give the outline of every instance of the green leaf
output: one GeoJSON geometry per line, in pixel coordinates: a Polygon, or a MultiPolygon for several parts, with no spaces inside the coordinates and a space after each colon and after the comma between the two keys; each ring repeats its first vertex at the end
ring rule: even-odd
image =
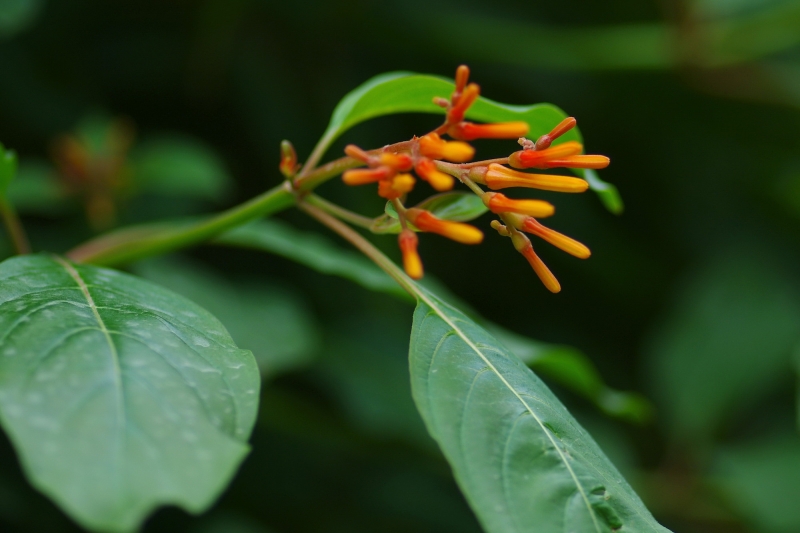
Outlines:
{"type": "Polygon", "coordinates": [[[741,245],[731,253],[719,256],[685,279],[675,291],[678,295],[672,309],[653,336],[647,354],[661,412],[675,437],[699,446],[700,441],[710,439],[722,424],[739,410],[748,406],[757,398],[772,391],[776,380],[790,371],[792,353],[800,337],[800,303],[791,289],[792,283],[761,249],[741,245]],[[713,386],[709,386],[709,379],[713,379],[713,386]]]}
{"type": "Polygon", "coordinates": [[[465,315],[420,288],[420,300],[414,315],[410,349],[411,380],[414,399],[431,434],[439,444],[452,467],[458,483],[488,533],[535,531],[543,533],[572,531],[606,533],[619,530],[641,532],[667,532],[653,518],[638,497],[587,433],[579,425],[550,391],[523,363],[465,315]]]}
{"type": "Polygon", "coordinates": [[[321,273],[336,275],[352,281],[368,289],[388,293],[407,299],[408,295],[396,282],[361,254],[344,250],[333,244],[327,239],[314,233],[299,231],[286,224],[273,219],[254,222],[243,226],[219,236],[214,242],[219,244],[239,246],[270,252],[305,265],[321,273]]]}
{"type": "Polygon", "coordinates": [[[769,439],[764,441],[723,449],[716,460],[713,480],[726,497],[732,508],[745,517],[755,530],[764,533],[794,533],[800,530],[800,509],[797,505],[797,485],[800,478],[800,440],[796,435],[769,439]]]}
{"type": "Polygon", "coordinates": [[[17,169],[17,158],[15,152],[9,150],[5,150],[4,146],[0,142],[0,198],[6,195],[8,188],[16,173],[17,169]]]}
{"type": "Polygon", "coordinates": [[[230,192],[232,181],[222,162],[210,148],[195,140],[180,136],[166,136],[149,140],[136,147],[131,157],[137,186],[143,191],[170,196],[187,196],[212,200],[219,200],[230,192]]]}
{"type": "Polygon", "coordinates": [[[15,447],[30,481],[85,527],[99,531],[134,531],[151,510],[162,504],[176,504],[195,514],[207,508],[225,487],[249,449],[246,442],[255,421],[260,378],[252,354],[237,348],[221,324],[208,312],[180,296],[129,275],[98,267],[78,266],[51,256],[27,256],[10,259],[0,265],[0,418],[15,447]]]}
{"type": "MultiPolygon", "coordinates": [[[[454,83],[438,77],[401,72],[393,72],[372,78],[345,96],[335,108],[330,122],[315,150],[324,152],[331,143],[348,129],[368,119],[391,114],[416,112],[423,113],[443,114],[444,110],[432,102],[434,97],[448,97],[454,91],[454,83]]],[[[530,128],[529,137],[534,139],[548,132],[568,115],[552,104],[538,104],[523,106],[502,104],[481,96],[468,111],[466,117],[472,120],[486,122],[526,121],[530,128]]],[[[592,170],[585,176],[592,190],[597,192],[605,206],[614,214],[622,211],[622,200],[613,186],[600,180],[592,170]]],[[[575,128],[561,137],[563,141],[573,140],[582,141],[579,130],[575,128]]]]}
{"type": "Polygon", "coordinates": [[[0,0],[0,38],[6,38],[11,37],[31,26],[37,17],[43,6],[43,0],[0,0]]]}
{"type": "MultiPolygon", "coordinates": [[[[441,219],[463,222],[473,220],[488,211],[481,198],[473,193],[461,192],[448,192],[435,195],[428,198],[415,207],[428,210],[441,219]]],[[[402,229],[398,220],[397,212],[391,202],[387,202],[385,206],[385,216],[379,218],[370,229],[376,233],[399,233],[402,229]]]]}
{"type": "Polygon", "coordinates": [[[213,314],[226,328],[237,345],[252,351],[263,377],[272,376],[307,365],[311,362],[319,346],[319,338],[316,325],[311,314],[298,294],[289,287],[260,280],[256,281],[240,280],[230,281],[186,259],[168,258],[157,258],[136,263],[134,271],[140,276],[188,298],[213,314]]]}
{"type": "Polygon", "coordinates": [[[514,333],[489,322],[485,327],[493,336],[531,368],[539,374],[591,401],[607,414],[637,423],[643,423],[652,419],[653,409],[649,401],[639,394],[615,390],[604,383],[601,376],[588,357],[576,348],[564,345],[558,345],[541,342],[514,333]]]}

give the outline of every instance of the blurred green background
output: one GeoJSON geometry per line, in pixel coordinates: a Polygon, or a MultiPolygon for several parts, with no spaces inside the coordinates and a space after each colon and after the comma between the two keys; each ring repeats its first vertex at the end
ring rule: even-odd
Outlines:
{"type": "MultiPolygon", "coordinates": [[[[577,347],[593,361],[610,387],[641,392],[654,402],[656,416],[641,426],[606,417],[590,403],[555,385],[557,394],[593,434],[663,524],[680,532],[800,532],[800,168],[800,1],[793,0],[425,1],[276,2],[246,0],[0,0],[0,141],[19,153],[22,168],[11,192],[36,249],[62,252],[107,227],[133,222],[202,213],[232,205],[278,183],[279,142],[287,137],[305,159],[341,96],[375,74],[400,69],[451,77],[457,64],[468,63],[485,96],[511,104],[554,103],[578,119],[588,152],[609,155],[613,165],[599,174],[619,188],[626,205],[621,217],[607,213],[594,195],[550,197],[559,208],[550,225],[590,245],[594,256],[582,262],[541,244],[537,249],[565,287],[560,295],[549,294],[506,241],[492,237],[476,249],[433,237],[420,240],[427,270],[484,317],[526,337],[577,347]],[[99,185],[74,178],[75,159],[112,161],[99,185]]],[[[427,437],[410,398],[406,357],[412,310],[408,303],[265,253],[205,246],[187,253],[131,266],[132,270],[192,298],[220,317],[241,346],[254,350],[265,375],[262,406],[251,455],[219,504],[200,518],[166,508],[152,516],[144,531],[235,532],[480,532],[433,441],[427,437]]],[[[27,486],[5,436],[0,447],[0,531],[77,531],[53,504],[27,486]]],[[[346,141],[373,148],[431,130],[438,118],[412,115],[382,118],[353,128],[328,156],[337,157],[346,141]]],[[[364,214],[378,215],[384,206],[371,190],[347,188],[334,179],[318,193],[364,214]]],[[[346,246],[297,212],[278,217],[346,246]]],[[[476,145],[482,158],[507,154],[512,146],[495,142],[476,145]]],[[[393,237],[375,240],[396,259],[393,237]]]]}

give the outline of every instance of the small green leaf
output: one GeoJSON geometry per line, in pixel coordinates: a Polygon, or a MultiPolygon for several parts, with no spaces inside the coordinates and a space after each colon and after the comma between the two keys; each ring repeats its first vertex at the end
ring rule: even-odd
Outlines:
{"type": "MultiPolygon", "coordinates": [[[[462,192],[448,192],[435,195],[428,198],[414,207],[428,210],[441,219],[462,222],[473,220],[488,211],[481,198],[472,193],[462,192]]],[[[385,208],[385,216],[378,219],[371,229],[374,233],[399,233],[401,229],[396,211],[391,202],[387,202],[385,208]]]]}
{"type": "MultiPolygon", "coordinates": [[[[330,144],[344,132],[359,123],[375,117],[392,114],[413,112],[443,114],[443,109],[432,103],[434,97],[448,97],[454,90],[453,82],[438,77],[401,72],[395,72],[374,77],[346,95],[335,108],[331,120],[316,149],[324,152],[330,144]]],[[[568,115],[552,104],[538,104],[523,106],[502,104],[481,96],[469,109],[466,116],[471,120],[486,122],[526,121],[530,128],[529,137],[534,139],[548,132],[568,115]]],[[[622,201],[614,186],[600,180],[595,171],[577,172],[589,182],[590,188],[598,193],[604,205],[614,214],[622,212],[622,201]]],[[[562,136],[562,140],[583,141],[577,127],[562,136]]]]}
{"type": "Polygon", "coordinates": [[[566,531],[608,533],[619,530],[641,532],[667,532],[654,519],[638,497],[592,439],[541,381],[519,360],[469,318],[421,288],[411,336],[410,359],[413,396],[430,433],[439,444],[452,467],[458,483],[488,533],[527,531],[562,533],[566,531]]]}
{"type": "Polygon", "coordinates": [[[355,252],[343,250],[318,234],[299,231],[286,224],[273,219],[254,222],[237,228],[217,238],[214,243],[238,246],[270,252],[305,265],[321,273],[336,275],[350,280],[368,289],[392,294],[407,299],[408,295],[396,282],[362,255],[355,252]]]}
{"type": "Polygon", "coordinates": [[[176,504],[196,514],[207,508],[225,487],[249,449],[246,441],[254,424],[258,402],[259,375],[252,353],[237,348],[222,325],[208,312],[180,296],[129,275],[97,267],[75,265],[50,256],[27,256],[10,259],[0,264],[0,419],[16,448],[25,471],[34,486],[55,500],[66,512],[84,526],[97,531],[133,532],[150,512],[159,505],[176,504]]]}
{"type": "Polygon", "coordinates": [[[0,142],[0,197],[4,197],[6,195],[8,188],[16,173],[17,169],[17,158],[15,152],[9,150],[5,150],[4,146],[0,142]]]}
{"type": "Polygon", "coordinates": [[[195,140],[180,136],[166,136],[149,140],[138,146],[131,155],[136,183],[141,191],[170,196],[187,196],[212,200],[219,200],[230,192],[232,181],[222,162],[210,148],[195,140]]]}

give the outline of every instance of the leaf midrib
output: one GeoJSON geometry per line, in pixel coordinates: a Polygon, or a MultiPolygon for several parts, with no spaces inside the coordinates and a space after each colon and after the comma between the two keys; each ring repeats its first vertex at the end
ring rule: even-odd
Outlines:
{"type": "Polygon", "coordinates": [[[551,433],[529,405],[482,352],[456,324],[421,290],[416,290],[418,297],[440,317],[464,342],[467,346],[473,350],[522,404],[547,436],[569,473],[577,489],[581,496],[592,519],[595,531],[601,533],[596,514],[585,492],[568,460],[551,433]]]}

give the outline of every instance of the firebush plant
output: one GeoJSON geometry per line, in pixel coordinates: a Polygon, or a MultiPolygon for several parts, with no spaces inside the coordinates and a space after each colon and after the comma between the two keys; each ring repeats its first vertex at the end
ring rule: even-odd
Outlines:
{"type": "MultiPolygon", "coordinates": [[[[284,256],[328,273],[348,277],[372,290],[410,294],[416,301],[408,354],[413,398],[428,430],[450,464],[457,482],[486,532],[561,532],[664,531],[597,445],[526,363],[593,401],[608,414],[639,420],[647,416],[647,403],[634,395],[607,389],[586,360],[566,352],[521,360],[505,347],[520,343],[503,329],[462,308],[452,296],[419,284],[425,268],[417,249],[418,239],[432,233],[472,246],[484,240],[483,230],[466,222],[491,212],[491,229],[511,242],[550,292],[561,291],[560,283],[538,256],[528,235],[533,235],[577,257],[589,258],[588,247],[541,224],[538,220],[555,215],[555,205],[539,199],[514,199],[496,191],[513,187],[575,193],[593,189],[613,213],[623,207],[615,190],[593,172],[610,164],[607,156],[585,155],[575,120],[552,105],[510,106],[485,99],[462,65],[453,81],[403,72],[378,76],[351,92],[338,104],[323,137],[301,165],[290,142],[282,142],[279,168],[284,182],[249,201],[207,218],[150,223],[113,230],[63,253],[32,253],[7,191],[16,171],[16,155],[0,147],[0,208],[16,255],[0,264],[0,418],[30,482],[85,528],[95,531],[134,531],[156,507],[173,503],[194,514],[206,510],[227,486],[245,456],[259,405],[260,372],[252,352],[238,348],[221,321],[200,306],[149,281],[110,268],[207,242],[258,249],[284,256]],[[379,148],[345,147],[345,156],[320,164],[329,146],[352,126],[384,114],[443,113],[445,121],[435,130],[379,148]],[[363,263],[300,232],[259,219],[294,206],[340,235],[375,264],[363,263]],[[316,195],[317,187],[339,177],[346,185],[375,187],[387,205],[377,217],[356,213],[316,195]],[[362,233],[397,234],[402,268],[377,249],[362,233]],[[508,157],[476,161],[475,138],[508,143],[508,157]],[[429,198],[410,206],[407,194],[421,186],[431,188],[429,198]],[[565,365],[578,369],[581,379],[561,370],[565,365]],[[570,168],[571,177],[547,171],[570,168]]],[[[73,190],[83,194],[87,219],[98,230],[115,224],[115,191],[125,188],[125,156],[131,145],[125,124],[119,123],[98,144],[113,156],[100,166],[83,144],[67,137],[58,143],[57,162],[73,190]]]]}

